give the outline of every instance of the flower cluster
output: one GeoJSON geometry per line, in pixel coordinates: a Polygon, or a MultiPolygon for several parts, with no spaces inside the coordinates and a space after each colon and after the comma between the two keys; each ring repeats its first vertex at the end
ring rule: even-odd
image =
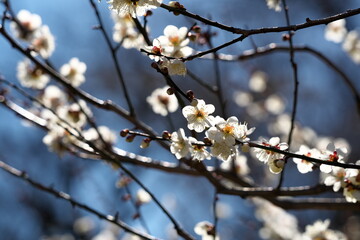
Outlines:
{"type": "Polygon", "coordinates": [[[174,95],[169,95],[168,92],[169,86],[164,86],[166,87],[155,89],[150,96],[147,97],[147,102],[151,105],[154,112],[163,116],[167,116],[169,112],[175,112],[178,108],[178,101],[174,95]]]}
{"type": "Polygon", "coordinates": [[[342,19],[329,23],[325,29],[325,38],[330,41],[337,43],[339,43],[343,42],[342,45],[343,49],[347,52],[353,61],[358,64],[360,63],[360,37],[358,31],[354,30],[353,30],[349,32],[346,28],[346,23],[345,19],[342,19]]]}
{"type": "Polygon", "coordinates": [[[185,27],[178,28],[172,25],[168,25],[164,30],[164,35],[160,36],[153,40],[153,45],[146,47],[146,50],[150,52],[149,57],[158,63],[161,69],[166,69],[170,75],[186,75],[186,69],[185,65],[179,58],[187,57],[193,53],[193,49],[187,46],[190,41],[188,37],[188,29],[185,27]],[[166,57],[171,57],[170,59],[166,57]]]}
{"type": "Polygon", "coordinates": [[[134,48],[139,49],[145,45],[145,42],[143,37],[141,33],[139,33],[135,25],[134,21],[129,13],[123,13],[117,14],[117,13],[113,11],[112,13],[112,17],[115,23],[113,30],[113,40],[116,42],[121,43],[123,47],[127,49],[134,48]]]}
{"type": "MultiPolygon", "coordinates": [[[[271,172],[277,174],[281,172],[282,171],[285,164],[285,157],[283,154],[267,149],[260,148],[256,148],[255,147],[254,152],[259,160],[267,164],[271,172]]],[[[282,151],[286,151],[288,148],[288,144],[286,143],[281,143],[279,137],[273,137],[268,141],[265,139],[263,139],[258,143],[266,147],[274,148],[282,151]]]]}
{"type": "Polygon", "coordinates": [[[55,40],[53,36],[50,31],[49,27],[46,25],[42,25],[42,21],[40,16],[36,14],[33,14],[26,10],[21,10],[17,15],[17,22],[11,22],[11,28],[14,35],[18,38],[31,44],[29,48],[36,53],[40,54],[44,58],[49,58],[52,54],[55,48],[55,40]]]}
{"type": "Polygon", "coordinates": [[[179,159],[185,157],[190,153],[193,158],[199,160],[210,159],[211,155],[225,161],[236,155],[238,144],[246,143],[249,139],[248,137],[254,130],[254,128],[248,129],[247,124],[241,124],[235,116],[231,117],[226,120],[218,116],[215,117],[211,114],[215,111],[215,107],[211,104],[206,104],[204,100],[200,99],[194,99],[189,106],[185,106],[182,111],[183,115],[188,120],[188,128],[198,133],[205,131],[205,135],[206,137],[204,141],[199,141],[192,137],[186,137],[183,129],[180,129],[176,132],[172,133],[171,138],[171,152],[179,159]],[[206,150],[209,145],[211,149],[211,154],[206,150]]]}
{"type": "Polygon", "coordinates": [[[130,14],[132,17],[141,16],[145,14],[147,10],[154,9],[158,7],[159,7],[162,2],[162,0],[110,0],[108,1],[109,7],[110,9],[114,10],[120,15],[130,14]]]}

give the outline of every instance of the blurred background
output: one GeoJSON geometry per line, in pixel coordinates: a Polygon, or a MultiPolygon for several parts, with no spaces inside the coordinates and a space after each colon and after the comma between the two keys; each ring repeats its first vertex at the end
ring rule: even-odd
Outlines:
{"type": "MultiPolygon", "coordinates": [[[[118,211],[120,219],[138,228],[144,228],[138,218],[134,218],[136,211],[130,201],[125,201],[126,190],[115,186],[121,174],[102,162],[81,160],[69,155],[60,157],[48,150],[42,142],[45,132],[35,127],[30,127],[9,110],[0,107],[0,159],[26,172],[34,179],[68,193],[76,199],[104,213],[113,215],[118,211]]],[[[220,62],[221,81],[227,105],[226,112],[227,116],[233,115],[257,128],[251,138],[281,136],[283,141],[287,140],[288,120],[293,100],[293,78],[288,52],[277,52],[240,62],[220,62]],[[266,75],[266,86],[264,91],[250,85],[250,79],[258,70],[266,75]]],[[[17,0],[11,2],[15,12],[26,9],[41,16],[43,23],[48,25],[55,38],[56,48],[51,60],[57,69],[73,57],[77,57],[87,64],[86,81],[80,88],[102,99],[109,99],[126,108],[122,90],[117,78],[112,60],[102,34],[93,28],[98,22],[88,0],[72,1],[17,0]]],[[[296,126],[306,132],[295,134],[293,150],[297,151],[297,144],[307,137],[306,141],[316,144],[332,141],[352,148],[348,160],[354,162],[360,159],[359,137],[360,133],[359,116],[352,93],[336,72],[321,61],[308,53],[295,53],[299,74],[299,96],[296,126]]],[[[54,197],[33,188],[5,172],[0,170],[0,239],[8,240],[25,239],[94,239],[110,227],[107,223],[54,197]],[[82,223],[90,229],[84,234],[79,234],[73,224],[84,217],[88,217],[82,223]]],[[[213,221],[212,205],[214,190],[205,179],[172,174],[128,165],[129,169],[156,195],[187,231],[193,234],[194,225],[202,220],[213,221]]],[[[268,9],[264,0],[249,0],[198,1],[182,0],[181,2],[189,11],[225,24],[248,29],[286,25],[284,11],[278,12],[268,9]]],[[[165,129],[170,130],[167,119],[153,113],[146,99],[154,89],[165,86],[164,79],[150,66],[151,60],[145,55],[134,49],[120,49],[118,56],[120,64],[139,118],[160,133],[165,129]]],[[[221,239],[254,239],[261,239],[257,231],[263,226],[254,215],[254,207],[247,200],[231,196],[219,195],[220,212],[224,214],[217,225],[221,239]]],[[[296,32],[293,39],[296,46],[309,46],[324,54],[348,75],[359,91],[360,87],[359,79],[360,68],[338,44],[325,40],[324,35],[325,26],[321,25],[296,32]]],[[[304,23],[306,18],[315,19],[322,18],[359,7],[359,1],[316,0],[312,1],[296,1],[288,0],[291,24],[304,23]]],[[[305,210],[288,212],[297,216],[300,230],[318,219],[332,219],[331,227],[349,233],[360,221],[356,212],[345,212],[305,210]]],[[[173,239],[172,224],[153,202],[141,206],[141,214],[152,235],[165,239],[173,239]]],[[[176,16],[159,7],[148,20],[151,39],[161,35],[167,25],[191,27],[196,21],[180,16],[176,16]]],[[[274,43],[289,46],[282,39],[283,33],[258,34],[220,51],[225,54],[239,55],[244,51],[274,43]]],[[[5,39],[0,37],[0,73],[9,81],[17,83],[16,65],[24,57],[11,47],[5,39]]],[[[132,144],[119,137],[116,146],[122,149],[159,160],[177,163],[176,158],[153,143],[148,149],[139,149],[141,139],[136,138],[132,144]]],[[[318,171],[304,175],[297,172],[295,164],[291,162],[285,173],[285,186],[317,185],[319,177],[318,171]]],[[[218,98],[188,77],[177,77],[173,79],[184,90],[192,89],[196,96],[219,108],[218,98]]],[[[198,59],[187,63],[187,69],[208,83],[215,84],[213,61],[198,59]]],[[[248,156],[251,177],[256,183],[275,187],[278,178],[273,176],[257,161],[248,156]]],[[[98,124],[107,126],[116,132],[133,126],[113,114],[92,108],[98,124]]],[[[106,1],[97,4],[109,35],[114,25],[106,1]]],[[[235,38],[233,34],[210,28],[216,35],[212,39],[214,47],[235,38]]],[[[359,29],[360,15],[345,19],[348,31],[359,29]]],[[[170,116],[176,127],[185,126],[185,120],[179,110],[170,116]]],[[[139,188],[134,182],[128,188],[133,195],[139,188]]],[[[205,50],[208,46],[189,45],[197,50],[205,50]]],[[[127,237],[120,231],[116,239],[127,237]]],[[[96,239],[112,239],[108,236],[96,239]]],[[[209,27],[199,24],[204,30],[209,27]]]]}

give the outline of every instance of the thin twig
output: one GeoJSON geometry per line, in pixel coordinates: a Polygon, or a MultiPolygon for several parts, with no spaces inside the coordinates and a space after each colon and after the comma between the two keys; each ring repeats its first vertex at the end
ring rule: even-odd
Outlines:
{"type": "Polygon", "coordinates": [[[105,39],[106,43],[111,53],[111,54],[119,80],[124,92],[125,98],[127,102],[131,116],[135,117],[135,111],[128,92],[122,72],[120,66],[119,62],[116,55],[116,50],[112,45],[111,41],[104,27],[103,22],[97,7],[93,0],[89,0],[91,5],[95,12],[95,14],[99,24],[99,28],[103,35],[105,39]]]}
{"type": "Polygon", "coordinates": [[[123,222],[119,220],[115,217],[110,215],[106,215],[86,205],[79,202],[74,199],[68,194],[64,192],[55,190],[53,187],[48,187],[38,182],[31,179],[26,173],[15,168],[7,164],[0,160],[0,168],[1,168],[12,175],[21,179],[27,182],[34,187],[40,190],[48,193],[56,197],[64,200],[68,202],[73,206],[80,208],[97,216],[101,219],[105,220],[112,223],[121,228],[127,232],[131,233],[140,237],[144,239],[153,240],[158,239],[154,237],[147,234],[142,233],[123,222]]]}

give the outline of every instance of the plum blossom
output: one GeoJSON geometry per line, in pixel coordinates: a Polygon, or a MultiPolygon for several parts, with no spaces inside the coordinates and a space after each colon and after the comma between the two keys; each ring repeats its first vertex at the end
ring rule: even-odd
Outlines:
{"type": "Polygon", "coordinates": [[[31,64],[30,60],[26,59],[18,63],[17,68],[17,77],[19,80],[21,85],[25,87],[37,89],[43,89],[46,85],[50,79],[48,75],[44,74],[43,70],[40,67],[31,65],[31,64]]]}
{"type": "Polygon", "coordinates": [[[332,172],[326,176],[324,180],[324,184],[327,186],[333,186],[333,190],[336,192],[340,190],[343,187],[345,187],[345,183],[346,171],[344,168],[338,167],[333,167],[332,172]]]}
{"type": "Polygon", "coordinates": [[[50,57],[54,51],[55,49],[55,41],[54,37],[51,33],[49,28],[47,25],[43,25],[40,29],[35,32],[35,35],[33,40],[32,40],[31,44],[36,53],[40,54],[40,56],[46,59],[50,57]]]}
{"type": "MultiPolygon", "coordinates": [[[[297,158],[293,158],[293,160],[297,165],[299,172],[304,174],[312,171],[314,166],[314,165],[312,162],[304,160],[304,159],[297,158]]],[[[307,146],[305,145],[301,145],[299,149],[300,150],[295,153],[298,154],[303,155],[308,157],[317,158],[320,156],[320,151],[319,151],[316,149],[311,149],[307,146]]]]}
{"type": "Polygon", "coordinates": [[[62,90],[56,86],[54,85],[50,85],[45,88],[41,98],[42,103],[48,108],[55,110],[60,106],[65,104],[66,100],[66,96],[62,90]]]}
{"type": "Polygon", "coordinates": [[[316,221],[313,225],[307,225],[306,228],[305,233],[303,233],[302,238],[303,240],[322,239],[346,240],[347,238],[342,232],[329,229],[330,221],[331,220],[327,219],[323,221],[320,220],[316,221]]]}
{"type": "Polygon", "coordinates": [[[191,146],[189,142],[187,137],[186,137],[183,129],[181,127],[177,132],[173,132],[171,135],[171,145],[170,147],[171,153],[175,154],[176,158],[179,159],[186,157],[190,150],[189,150],[191,146]]]}
{"type": "Polygon", "coordinates": [[[147,10],[154,9],[158,7],[159,7],[162,2],[162,0],[110,0],[106,3],[110,4],[109,8],[114,10],[119,14],[130,14],[132,17],[141,16],[145,14],[147,10]]]}
{"type": "Polygon", "coordinates": [[[266,0],[268,8],[271,9],[273,9],[278,12],[279,11],[281,11],[281,5],[280,7],[281,1],[279,0],[266,0]]]}
{"type": "Polygon", "coordinates": [[[117,14],[114,10],[112,13],[112,17],[115,23],[113,30],[113,40],[118,43],[122,42],[121,46],[127,49],[134,48],[139,49],[146,44],[143,37],[141,33],[139,33],[136,29],[136,27],[131,15],[129,13],[121,14],[117,14]]]}
{"type": "Polygon", "coordinates": [[[355,30],[351,31],[346,35],[346,36],[342,46],[343,48],[349,55],[355,63],[359,64],[360,62],[360,38],[359,33],[355,30]]]}
{"type": "MultiPolygon", "coordinates": [[[[260,161],[268,164],[269,168],[271,172],[277,174],[281,172],[285,163],[284,156],[283,154],[274,152],[273,151],[259,148],[254,148],[254,152],[259,160],[260,161]]],[[[288,149],[288,145],[285,143],[280,143],[280,138],[278,137],[272,137],[268,142],[266,139],[262,139],[259,144],[267,147],[271,147],[284,151],[288,149]]]]}
{"type": "Polygon", "coordinates": [[[190,145],[191,143],[190,151],[192,158],[199,161],[206,159],[210,160],[211,158],[211,156],[209,152],[207,150],[205,145],[204,147],[204,142],[198,140],[192,137],[188,137],[190,145]]]}
{"type": "Polygon", "coordinates": [[[152,199],[151,195],[148,192],[141,188],[141,189],[138,190],[136,194],[136,200],[137,204],[141,205],[142,204],[149,203],[152,199]]]}
{"type": "Polygon", "coordinates": [[[91,128],[83,131],[82,134],[85,139],[89,141],[93,141],[95,145],[97,145],[100,147],[104,147],[103,144],[102,140],[100,139],[99,134],[100,132],[101,137],[105,142],[106,144],[111,145],[115,143],[116,139],[116,134],[112,131],[106,126],[99,126],[97,130],[95,128],[91,128]]]}
{"type": "MultiPolygon", "coordinates": [[[[322,152],[319,158],[325,160],[323,161],[335,162],[339,162],[341,159],[342,161],[347,154],[348,152],[349,151],[345,148],[335,148],[335,146],[333,143],[329,143],[327,146],[326,150],[322,152]]],[[[333,167],[333,166],[325,164],[321,164],[320,167],[320,171],[325,173],[329,173],[332,171],[333,167]]]]}
{"type": "MultiPolygon", "coordinates": [[[[346,172],[345,184],[343,194],[348,202],[352,202],[354,203],[360,201],[360,171],[357,169],[347,169],[346,172]]],[[[360,165],[360,161],[359,159],[356,163],[356,165],[360,165]]]]}
{"type": "Polygon", "coordinates": [[[228,161],[230,157],[231,157],[235,154],[236,150],[236,147],[234,146],[230,146],[224,141],[220,141],[218,142],[214,142],[211,148],[211,152],[212,156],[219,158],[219,159],[224,161],[228,161]]]}
{"type": "Polygon", "coordinates": [[[79,100],[78,103],[74,103],[70,105],[61,106],[57,111],[58,115],[59,115],[60,119],[64,120],[73,127],[76,128],[80,128],[84,126],[86,124],[87,120],[87,116],[89,117],[93,116],[91,111],[84,100],[79,100]]]}
{"type": "Polygon", "coordinates": [[[347,33],[347,28],[346,30],[345,23],[346,25],[345,19],[339,19],[339,20],[332,22],[327,25],[325,29],[325,39],[332,42],[339,43],[344,40],[345,37],[347,33]]]}
{"type": "Polygon", "coordinates": [[[251,76],[249,82],[249,88],[254,92],[264,92],[267,86],[267,76],[264,72],[260,71],[255,71],[251,76]]]}
{"type": "Polygon", "coordinates": [[[69,63],[63,65],[60,69],[60,73],[64,76],[66,77],[66,78],[71,84],[72,85],[76,87],[80,85],[85,81],[85,77],[84,74],[87,68],[85,63],[81,62],[78,58],[71,58],[69,62],[69,63]]]}
{"type": "Polygon", "coordinates": [[[155,89],[150,96],[148,96],[146,100],[151,106],[154,112],[163,116],[167,116],[169,112],[175,112],[178,108],[178,101],[174,94],[170,95],[166,91],[170,88],[167,86],[164,87],[155,89]]]}
{"type": "Polygon", "coordinates": [[[197,132],[201,132],[205,130],[205,128],[210,127],[211,125],[212,120],[214,117],[210,114],[214,112],[215,111],[215,107],[211,104],[206,104],[204,100],[200,99],[195,99],[191,102],[191,106],[185,106],[182,111],[183,116],[187,119],[188,123],[187,127],[191,130],[195,130],[197,132]]]}
{"type": "Polygon", "coordinates": [[[197,223],[194,228],[194,232],[202,237],[202,240],[218,240],[221,239],[217,236],[214,237],[215,234],[214,229],[214,225],[209,222],[205,221],[200,221],[202,222],[197,223]]]}
{"type": "Polygon", "coordinates": [[[160,63],[160,67],[161,69],[165,69],[166,68],[169,75],[178,75],[185,76],[187,72],[187,70],[184,62],[178,59],[172,59],[168,60],[167,58],[162,58],[162,60],[160,63]]]}
{"type": "Polygon", "coordinates": [[[40,16],[36,14],[33,14],[28,11],[23,9],[18,12],[17,17],[18,20],[21,25],[21,29],[16,22],[11,22],[10,26],[12,31],[16,37],[25,41],[30,41],[34,38],[34,33],[39,29],[42,24],[42,21],[40,16]]]}

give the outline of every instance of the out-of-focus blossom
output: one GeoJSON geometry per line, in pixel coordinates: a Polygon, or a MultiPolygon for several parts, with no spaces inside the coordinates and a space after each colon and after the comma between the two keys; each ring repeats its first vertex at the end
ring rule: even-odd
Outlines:
{"type": "Polygon", "coordinates": [[[250,170],[247,164],[247,158],[245,155],[241,155],[237,154],[236,156],[228,161],[225,161],[220,164],[221,169],[228,171],[234,170],[238,176],[243,176],[247,175],[250,171],[250,170]]]}
{"type": "Polygon", "coordinates": [[[302,239],[305,240],[321,239],[338,240],[346,240],[347,238],[342,232],[329,229],[328,228],[330,224],[330,220],[326,219],[325,221],[318,220],[312,225],[308,225],[307,224],[305,233],[302,235],[302,239]]]}
{"type": "Polygon", "coordinates": [[[347,33],[347,28],[346,30],[345,23],[346,25],[345,19],[339,19],[339,20],[332,22],[327,25],[325,29],[325,39],[332,42],[339,43],[343,41],[347,33]]]}
{"type": "Polygon", "coordinates": [[[53,110],[55,110],[60,106],[64,105],[66,101],[66,97],[64,93],[61,89],[54,85],[50,85],[45,88],[41,98],[42,103],[47,107],[53,110]]]}
{"type": "Polygon", "coordinates": [[[164,87],[155,89],[150,96],[148,96],[146,100],[151,106],[154,112],[163,116],[167,116],[169,112],[175,112],[178,108],[178,101],[174,94],[170,95],[166,91],[170,88],[167,86],[164,87]]]}
{"type": "Polygon", "coordinates": [[[40,56],[46,59],[50,57],[54,51],[55,49],[55,39],[53,35],[52,35],[48,26],[44,25],[40,27],[40,29],[35,32],[35,34],[34,38],[31,43],[32,46],[35,51],[36,52],[40,54],[40,56]]]}
{"type": "Polygon", "coordinates": [[[50,79],[48,75],[46,75],[40,67],[31,65],[31,64],[30,60],[26,59],[18,63],[17,68],[17,77],[19,80],[22,86],[30,88],[41,89],[43,89],[49,81],[50,79]]]}
{"type": "Polygon", "coordinates": [[[260,71],[255,71],[251,76],[249,82],[249,88],[254,92],[264,92],[266,88],[267,84],[267,76],[264,72],[260,71]]]}
{"type": "Polygon", "coordinates": [[[267,111],[275,115],[281,114],[284,110],[285,108],[285,104],[283,99],[279,96],[275,94],[273,94],[266,99],[264,104],[267,111]]]}
{"type": "Polygon", "coordinates": [[[26,10],[20,10],[16,16],[18,20],[21,25],[21,27],[20,28],[16,22],[11,22],[10,26],[12,31],[17,38],[27,41],[31,41],[34,37],[34,33],[39,29],[42,23],[41,17],[37,14],[33,14],[26,10]]]}
{"type": "Polygon", "coordinates": [[[152,199],[152,198],[149,193],[145,191],[145,190],[141,188],[141,189],[138,190],[136,194],[136,201],[138,204],[142,204],[149,203],[152,199]]]}
{"type": "Polygon", "coordinates": [[[84,74],[87,68],[85,63],[84,62],[80,62],[78,58],[71,58],[69,62],[69,63],[63,65],[60,69],[60,73],[64,76],[66,77],[66,78],[71,84],[72,85],[76,87],[80,85],[85,81],[85,77],[84,74]]]}
{"type": "Polygon", "coordinates": [[[281,11],[281,5],[280,7],[281,1],[279,0],[266,0],[268,8],[271,9],[273,9],[278,12],[279,11],[281,11]]]}
{"type": "Polygon", "coordinates": [[[95,128],[91,128],[83,131],[82,133],[84,138],[89,141],[92,141],[97,145],[101,147],[103,147],[103,143],[99,136],[99,132],[106,144],[111,145],[115,143],[116,139],[116,134],[112,131],[106,126],[99,126],[97,131],[95,128]]]}
{"type": "Polygon", "coordinates": [[[214,234],[214,225],[209,222],[205,221],[200,221],[202,222],[197,223],[194,228],[194,232],[202,237],[202,240],[219,240],[221,239],[217,236],[216,235],[214,239],[215,232],[214,234]]]}
{"type": "Polygon", "coordinates": [[[80,128],[84,126],[87,122],[87,117],[92,117],[92,113],[91,111],[84,100],[79,100],[78,103],[74,103],[70,105],[66,105],[59,108],[57,112],[60,118],[64,120],[73,127],[78,128],[80,128]]]}
{"type": "Polygon", "coordinates": [[[360,39],[359,34],[356,30],[352,30],[354,31],[351,31],[347,34],[342,46],[343,46],[343,48],[349,55],[354,62],[358,64],[360,63],[360,39]]]}
{"type": "Polygon", "coordinates": [[[246,92],[240,91],[236,91],[233,96],[233,98],[236,104],[241,107],[245,107],[249,105],[253,100],[253,98],[251,94],[246,92]]]}

